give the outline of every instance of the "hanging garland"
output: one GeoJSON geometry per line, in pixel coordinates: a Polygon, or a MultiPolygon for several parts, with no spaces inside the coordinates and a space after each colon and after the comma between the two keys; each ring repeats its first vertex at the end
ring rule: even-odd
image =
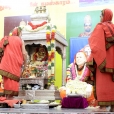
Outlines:
{"type": "Polygon", "coordinates": [[[35,29],[31,29],[31,27],[29,25],[25,26],[25,30],[29,32],[37,32],[44,29],[47,25],[45,24],[46,25],[42,25],[42,26],[35,29]]]}
{"type": "Polygon", "coordinates": [[[56,27],[54,26],[51,31],[51,77],[50,78],[51,84],[54,84],[55,78],[55,35],[56,27]]]}
{"type": "Polygon", "coordinates": [[[32,30],[37,29],[39,27],[46,25],[48,23],[45,21],[39,24],[34,25],[32,22],[29,22],[28,25],[30,25],[32,28],[32,30]]]}
{"type": "Polygon", "coordinates": [[[48,85],[54,84],[55,79],[54,75],[55,73],[55,58],[54,60],[55,56],[55,38],[56,26],[54,26],[53,25],[52,30],[50,26],[47,26],[46,37],[48,52],[48,85]]]}
{"type": "Polygon", "coordinates": [[[47,22],[45,21],[39,24],[35,24],[37,25],[32,24],[32,22],[29,22],[27,26],[25,26],[26,31],[32,32],[36,32],[43,29],[47,26],[47,22]]]}
{"type": "MultiPolygon", "coordinates": [[[[50,26],[47,26],[46,36],[46,40],[48,53],[48,80],[50,78],[51,74],[51,41],[50,32],[51,34],[50,28],[51,30],[50,26]]],[[[48,84],[50,84],[49,81],[48,84]]]]}

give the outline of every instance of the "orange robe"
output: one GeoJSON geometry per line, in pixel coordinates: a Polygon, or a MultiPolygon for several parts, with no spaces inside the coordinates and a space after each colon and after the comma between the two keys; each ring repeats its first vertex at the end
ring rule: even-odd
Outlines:
{"type": "Polygon", "coordinates": [[[89,67],[93,74],[93,78],[95,82],[95,92],[97,99],[99,105],[109,105],[114,104],[114,80],[113,76],[114,68],[114,47],[113,43],[114,41],[114,37],[112,37],[112,35],[108,27],[106,26],[108,25],[114,33],[114,25],[110,22],[106,22],[102,23],[98,23],[94,30],[89,39],[89,43],[91,50],[91,55],[87,63],[88,69],[89,67]],[[94,67],[93,68],[93,69],[90,68],[94,67]]]}
{"type": "Polygon", "coordinates": [[[6,37],[2,38],[2,40],[0,42],[0,47],[3,47],[4,41],[8,40],[6,41],[10,42],[5,46],[7,47],[4,47],[4,54],[1,61],[0,66],[0,73],[3,77],[4,85],[4,94],[18,95],[19,86],[19,82],[21,73],[21,69],[23,62],[22,46],[22,42],[21,38],[20,38],[17,36],[9,36],[8,38],[6,37]]]}

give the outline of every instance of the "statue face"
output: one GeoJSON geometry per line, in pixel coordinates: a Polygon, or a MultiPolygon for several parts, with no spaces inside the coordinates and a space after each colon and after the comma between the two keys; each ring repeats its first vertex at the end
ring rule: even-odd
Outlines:
{"type": "Polygon", "coordinates": [[[84,65],[84,64],[86,61],[87,60],[86,57],[83,52],[78,52],[76,55],[76,64],[80,66],[84,65]]]}
{"type": "Polygon", "coordinates": [[[40,58],[44,58],[46,56],[46,52],[44,48],[39,48],[39,50],[38,54],[40,58]]]}

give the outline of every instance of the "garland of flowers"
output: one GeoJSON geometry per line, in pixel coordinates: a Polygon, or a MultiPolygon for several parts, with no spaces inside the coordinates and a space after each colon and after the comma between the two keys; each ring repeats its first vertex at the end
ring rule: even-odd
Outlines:
{"type": "Polygon", "coordinates": [[[48,27],[46,34],[47,43],[48,53],[48,85],[54,84],[55,78],[54,79],[55,69],[55,36],[56,26],[54,26],[52,27],[51,32],[50,34],[50,29],[51,27],[48,26],[47,29],[48,27]],[[50,36],[51,35],[51,38],[50,36]]]}
{"type": "Polygon", "coordinates": [[[29,22],[28,25],[30,25],[32,28],[32,30],[37,29],[37,28],[42,26],[48,23],[45,21],[39,24],[35,24],[37,25],[32,24],[32,22],[29,22]]]}
{"type": "Polygon", "coordinates": [[[67,67],[66,72],[66,82],[67,82],[72,79],[71,74],[71,67],[73,63],[72,63],[67,67]]]}
{"type": "Polygon", "coordinates": [[[54,76],[55,72],[55,33],[56,27],[54,26],[51,31],[51,84],[54,84],[55,78],[54,76]]]}
{"type": "Polygon", "coordinates": [[[25,30],[31,32],[36,32],[45,28],[46,26],[47,28],[47,21],[45,21],[39,24],[35,24],[35,26],[32,22],[28,22],[28,25],[23,28],[27,29],[25,30]]]}
{"type": "Polygon", "coordinates": [[[46,40],[48,53],[48,84],[50,84],[49,79],[51,76],[51,43],[50,32],[51,34],[50,28],[51,30],[50,26],[47,26],[46,36],[46,40]]]}
{"type": "Polygon", "coordinates": [[[47,25],[46,24],[42,26],[35,29],[31,29],[29,26],[25,26],[25,30],[29,32],[37,32],[45,28],[47,25]]]}

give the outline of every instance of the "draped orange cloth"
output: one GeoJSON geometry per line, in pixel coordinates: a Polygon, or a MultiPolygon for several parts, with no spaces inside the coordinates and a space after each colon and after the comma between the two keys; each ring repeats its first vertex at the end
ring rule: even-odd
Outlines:
{"type": "Polygon", "coordinates": [[[18,93],[19,85],[19,81],[21,73],[21,69],[23,62],[22,46],[22,41],[20,37],[16,36],[10,36],[2,38],[2,40],[0,42],[0,48],[3,48],[3,44],[4,44],[6,40],[8,43],[4,48],[4,54],[1,61],[0,66],[0,75],[2,75],[4,80],[3,79],[4,83],[4,93],[7,94],[17,95],[18,93]]]}
{"type": "MultiPolygon", "coordinates": [[[[93,74],[93,76],[96,81],[95,80],[96,90],[97,100],[99,105],[111,105],[112,102],[114,105],[114,84],[113,80],[114,66],[114,46],[113,44],[114,40],[114,36],[112,34],[113,33],[114,34],[114,26],[111,21],[113,15],[111,10],[110,9],[106,9],[104,10],[103,11],[103,18],[102,22],[97,24],[89,39],[89,43],[91,50],[91,55],[89,59],[87,64],[92,63],[92,60],[94,60],[96,67],[93,66],[94,69],[95,67],[95,74],[93,74]],[[111,31],[110,30],[111,28],[111,31]],[[112,31],[112,33],[111,32],[112,31]]],[[[92,64],[89,66],[92,67],[92,64]]]]}

